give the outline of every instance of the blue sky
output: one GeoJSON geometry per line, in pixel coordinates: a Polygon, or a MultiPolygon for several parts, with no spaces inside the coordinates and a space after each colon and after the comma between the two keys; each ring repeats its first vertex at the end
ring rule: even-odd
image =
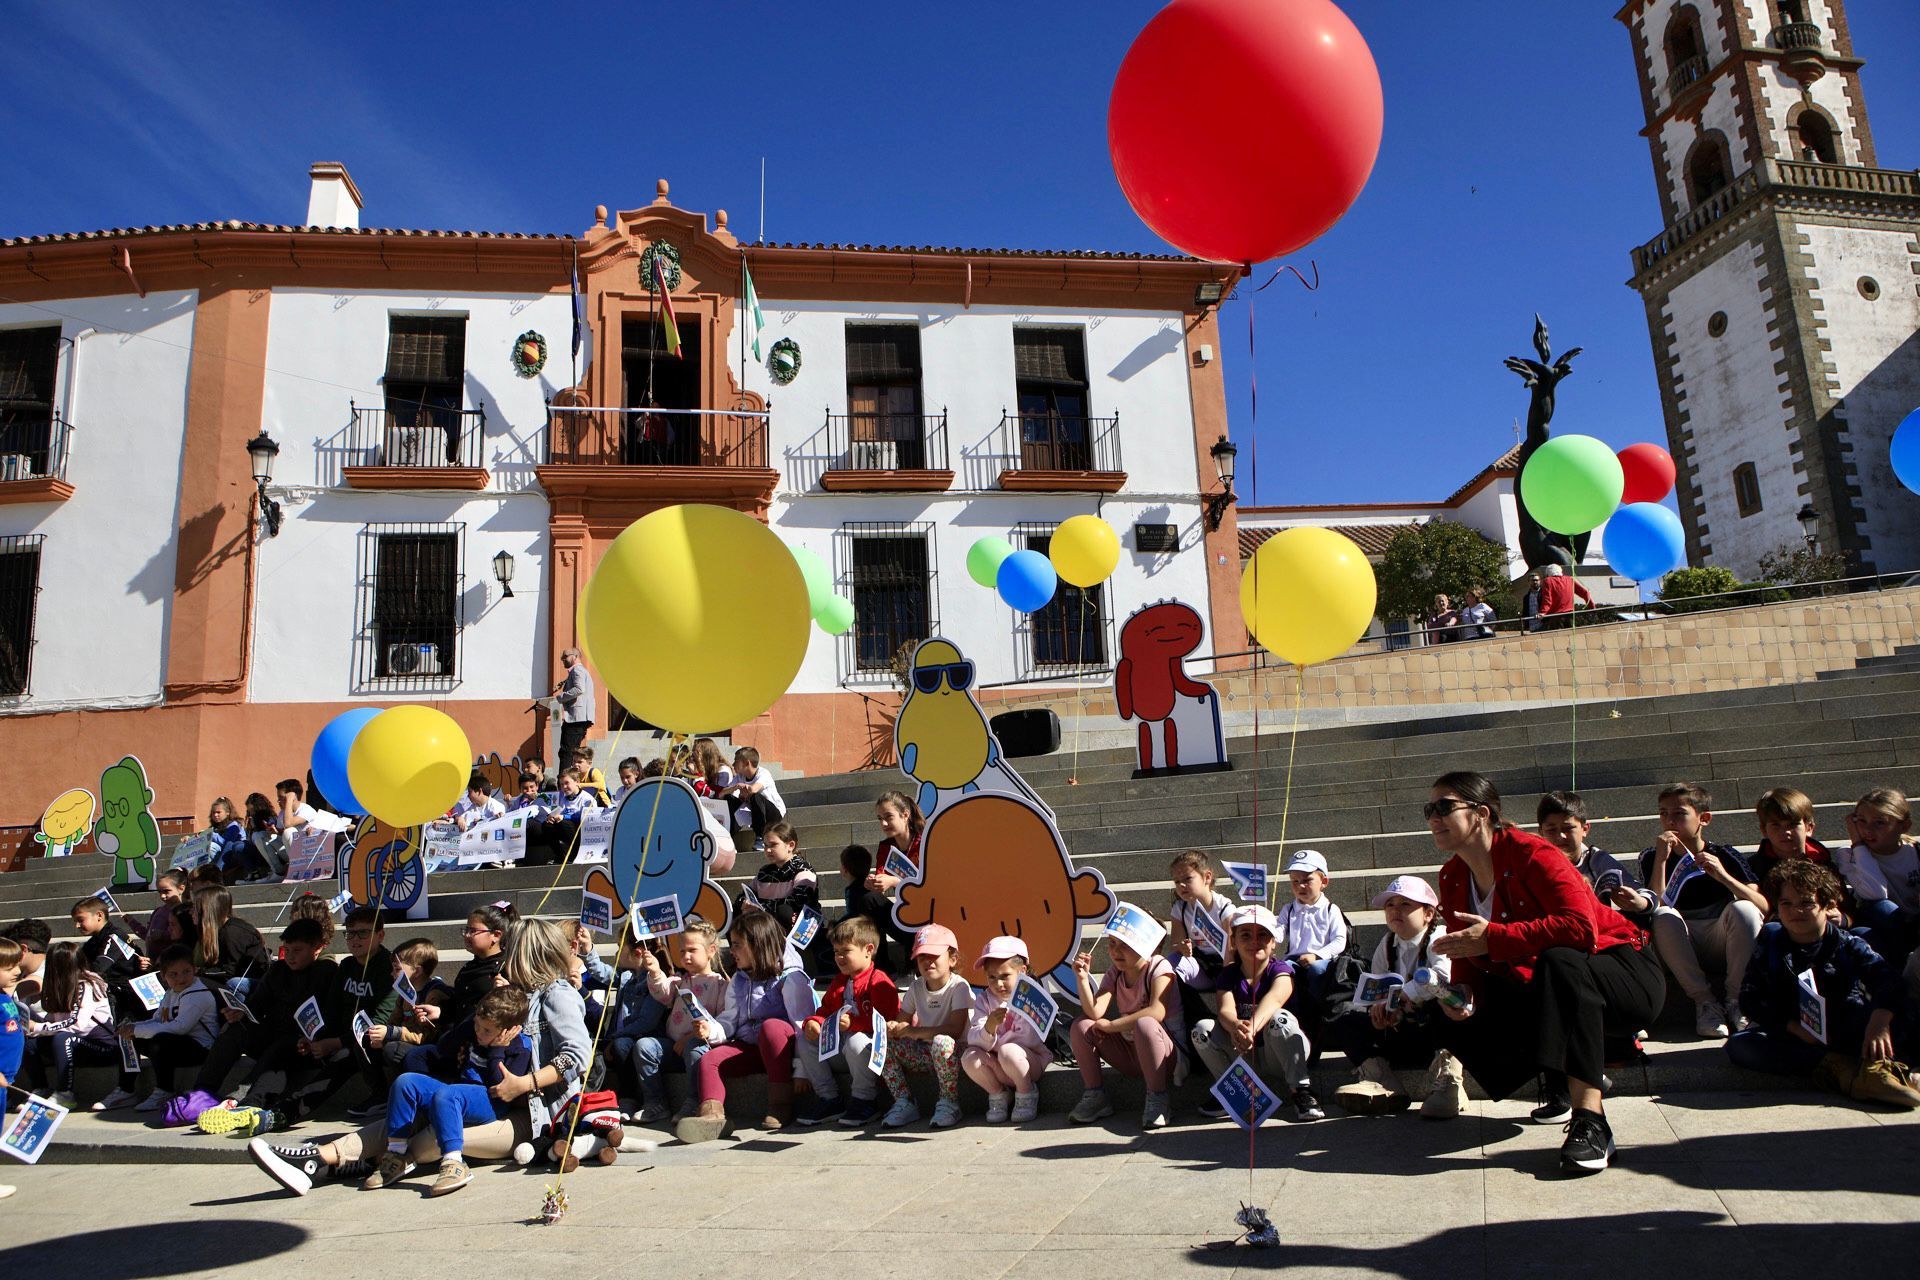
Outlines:
{"type": "MultiPolygon", "coordinates": [[[[304,216],[309,162],[343,160],[366,196],[369,225],[582,232],[596,203],[635,208],[664,175],[684,208],[729,208],[736,230],[753,232],[760,158],[766,156],[768,239],[1163,251],[1120,196],[1105,150],[1105,106],[1114,71],[1155,0],[1068,0],[929,5],[707,1],[693,4],[194,5],[188,21],[169,5],[40,3],[15,6],[13,38],[0,44],[0,129],[10,141],[0,196],[0,236],[222,218],[293,222],[304,216]]],[[[1260,502],[1413,501],[1441,497],[1512,443],[1526,393],[1500,359],[1526,350],[1536,309],[1562,345],[1587,348],[1561,398],[1557,429],[1589,431],[1617,444],[1664,438],[1643,310],[1626,280],[1629,250],[1661,229],[1628,41],[1611,1],[1480,0],[1461,6],[1347,0],[1381,66],[1388,104],[1385,143],[1371,183],[1348,218],[1295,261],[1317,258],[1323,289],[1310,295],[1286,279],[1259,296],[1260,502]]],[[[1920,7],[1911,0],[1856,0],[1848,7],[1882,166],[1920,167],[1920,7]]],[[[1245,304],[1226,308],[1223,350],[1246,499],[1251,499],[1245,304]]]]}

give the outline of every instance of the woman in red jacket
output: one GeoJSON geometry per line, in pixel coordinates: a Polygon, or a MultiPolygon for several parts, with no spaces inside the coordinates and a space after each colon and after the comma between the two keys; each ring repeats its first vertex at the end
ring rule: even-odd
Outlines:
{"type": "MultiPolygon", "coordinates": [[[[1453,856],[1440,869],[1438,897],[1448,931],[1431,946],[1452,959],[1452,978],[1470,989],[1473,1003],[1465,1011],[1446,1006],[1443,1040],[1493,1099],[1502,1099],[1542,1072],[1566,1089],[1568,1137],[1561,1150],[1562,1166],[1572,1172],[1596,1172],[1607,1167],[1615,1148],[1601,1103],[1605,1034],[1627,1035],[1651,1022],[1664,1001],[1664,974],[1641,929],[1600,901],[1566,856],[1548,841],[1501,824],[1499,794],[1488,778],[1458,771],[1437,779],[1424,812],[1437,847],[1453,856]]],[[[1534,1117],[1547,1124],[1563,1118],[1551,1097],[1534,1117]]]]}

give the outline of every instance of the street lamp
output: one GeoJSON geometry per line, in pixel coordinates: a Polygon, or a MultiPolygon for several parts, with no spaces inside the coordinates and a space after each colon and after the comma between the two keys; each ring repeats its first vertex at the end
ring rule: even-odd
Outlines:
{"type": "Polygon", "coordinates": [[[1228,506],[1237,500],[1233,491],[1237,447],[1222,434],[1209,452],[1221,480],[1221,493],[1205,496],[1205,516],[1207,532],[1213,532],[1219,529],[1228,506]]]}
{"type": "Polygon", "coordinates": [[[512,598],[514,594],[510,586],[515,567],[513,555],[503,549],[492,558],[493,570],[502,587],[502,598],[512,598]]]}
{"type": "Polygon", "coordinates": [[[1817,554],[1819,526],[1819,515],[1810,503],[1803,506],[1797,514],[1797,519],[1803,531],[1803,536],[1810,553],[1817,554]]]}
{"type": "Polygon", "coordinates": [[[245,446],[251,461],[252,475],[256,483],[256,494],[269,537],[277,536],[281,523],[281,506],[267,495],[267,487],[272,481],[275,461],[280,446],[263,430],[245,446]]]}

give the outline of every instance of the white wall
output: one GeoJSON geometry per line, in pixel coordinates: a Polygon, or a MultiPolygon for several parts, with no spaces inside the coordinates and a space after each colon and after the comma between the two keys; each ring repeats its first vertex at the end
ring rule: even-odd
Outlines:
{"type": "Polygon", "coordinates": [[[36,305],[0,305],[0,328],[58,323],[63,335],[58,382],[72,430],[67,477],[76,490],[66,503],[0,505],[0,535],[44,534],[30,692],[0,710],[49,711],[69,707],[112,707],[158,702],[164,681],[167,631],[175,583],[179,488],[196,292],[155,292],[141,298],[131,295],[62,300],[36,305]]]}

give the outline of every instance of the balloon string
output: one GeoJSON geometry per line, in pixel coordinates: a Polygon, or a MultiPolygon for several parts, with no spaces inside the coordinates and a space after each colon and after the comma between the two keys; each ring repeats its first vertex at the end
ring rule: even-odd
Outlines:
{"type": "Polygon", "coordinates": [[[1305,667],[1296,667],[1297,678],[1284,787],[1279,843],[1277,847],[1272,891],[1276,893],[1281,873],[1280,869],[1286,856],[1286,840],[1295,757],[1304,689],[1305,667]]]}
{"type": "MultiPolygon", "coordinates": [[[[1256,639],[1253,649],[1254,672],[1252,682],[1254,723],[1251,851],[1249,862],[1263,862],[1259,840],[1262,760],[1261,707],[1264,696],[1264,660],[1256,639]]],[[[1255,331],[1256,299],[1249,295],[1247,312],[1248,324],[1249,379],[1251,413],[1249,426],[1250,448],[1250,492],[1257,503],[1258,487],[1257,377],[1255,331]]],[[[1259,617],[1260,576],[1255,566],[1253,570],[1254,617],[1259,617]]],[[[1269,884],[1266,899],[1268,906],[1272,904],[1275,886],[1269,884]]]]}
{"type": "MultiPolygon", "coordinates": [[[[1307,291],[1317,291],[1321,285],[1316,260],[1310,259],[1310,266],[1314,273],[1312,283],[1308,283],[1306,277],[1290,264],[1284,264],[1273,273],[1265,283],[1251,291],[1255,293],[1262,292],[1277,280],[1281,274],[1291,271],[1307,291]]],[[[1252,264],[1248,264],[1247,269],[1250,274],[1252,264]]]]}
{"type": "MultiPolygon", "coordinates": [[[[1571,698],[1570,703],[1570,767],[1568,787],[1569,791],[1577,791],[1577,735],[1578,673],[1577,600],[1576,596],[1569,613],[1571,698]]],[[[1577,574],[1574,580],[1577,585],[1577,574]]]]}

